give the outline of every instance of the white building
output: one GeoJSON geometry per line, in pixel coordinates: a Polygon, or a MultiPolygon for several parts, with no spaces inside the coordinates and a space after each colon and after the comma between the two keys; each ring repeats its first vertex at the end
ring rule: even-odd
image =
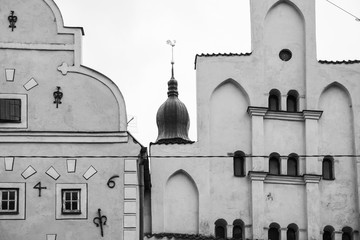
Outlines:
{"type": "Polygon", "coordinates": [[[141,218],[142,180],[145,172],[146,150],[127,131],[127,118],[125,104],[122,94],[115,84],[105,76],[93,70],[81,65],[81,38],[84,33],[82,28],[64,27],[63,20],[58,8],[52,0],[1,0],[0,15],[0,181],[0,239],[45,239],[49,240],[118,239],[134,240],[142,237],[141,218]]]}
{"type": "Polygon", "coordinates": [[[157,141],[150,146],[152,187],[151,192],[151,210],[146,239],[165,237],[179,239],[197,239],[197,234],[222,238],[247,239],[334,239],[359,239],[359,211],[360,163],[358,159],[360,148],[360,68],[359,61],[330,62],[317,60],[316,53],[315,18],[315,0],[250,0],[252,39],[252,52],[244,54],[202,54],[196,56],[197,90],[197,126],[198,140],[193,144],[187,137],[188,119],[185,106],[179,103],[177,94],[173,94],[175,84],[173,79],[169,81],[169,99],[158,111],[159,135],[157,141]],[[187,234],[193,235],[174,235],[174,233],[187,234]]]}

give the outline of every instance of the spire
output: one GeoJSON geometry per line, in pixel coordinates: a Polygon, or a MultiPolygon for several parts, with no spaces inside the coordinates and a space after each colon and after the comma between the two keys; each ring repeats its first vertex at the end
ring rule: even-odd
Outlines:
{"type": "Polygon", "coordinates": [[[170,41],[172,40],[167,40],[167,44],[169,44],[172,48],[172,52],[171,69],[171,78],[168,82],[168,97],[173,96],[178,96],[177,81],[175,80],[174,73],[174,52],[173,50],[175,46],[176,42],[176,40],[170,41]]]}
{"type": "Polygon", "coordinates": [[[168,98],[160,107],[157,113],[158,137],[156,141],[157,144],[167,144],[171,143],[182,144],[192,143],[188,136],[188,132],[190,124],[189,116],[186,108],[185,104],[181,102],[178,98],[178,90],[177,88],[178,84],[174,76],[174,62],[173,49],[175,45],[176,41],[172,41],[168,40],[167,44],[171,45],[172,49],[171,72],[171,78],[168,82],[168,93],[167,91],[168,98]]]}

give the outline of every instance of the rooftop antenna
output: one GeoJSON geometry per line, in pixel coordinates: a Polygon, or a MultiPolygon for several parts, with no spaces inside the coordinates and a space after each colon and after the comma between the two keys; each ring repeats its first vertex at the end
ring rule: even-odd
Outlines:
{"type": "Polygon", "coordinates": [[[170,41],[172,40],[167,40],[167,41],[166,43],[170,45],[172,48],[172,58],[171,62],[172,66],[171,74],[172,72],[171,79],[174,79],[174,67],[173,69],[174,61],[174,55],[173,50],[175,46],[176,42],[176,40],[170,41]]]}
{"type": "Polygon", "coordinates": [[[339,6],[328,0],[325,0],[328,2],[338,8],[351,16],[355,18],[356,21],[360,21],[360,18],[359,18],[351,13],[347,11],[339,6]]]}

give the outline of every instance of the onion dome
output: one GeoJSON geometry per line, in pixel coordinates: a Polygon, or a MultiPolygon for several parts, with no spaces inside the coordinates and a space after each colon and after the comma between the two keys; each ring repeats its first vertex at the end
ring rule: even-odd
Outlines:
{"type": "Polygon", "coordinates": [[[178,90],[177,88],[178,84],[174,77],[174,72],[172,66],[172,76],[168,83],[168,98],[160,107],[157,113],[157,117],[156,117],[158,129],[158,137],[155,144],[163,144],[178,143],[182,144],[189,143],[194,143],[188,138],[188,133],[190,124],[189,115],[185,104],[178,99],[178,90]]]}

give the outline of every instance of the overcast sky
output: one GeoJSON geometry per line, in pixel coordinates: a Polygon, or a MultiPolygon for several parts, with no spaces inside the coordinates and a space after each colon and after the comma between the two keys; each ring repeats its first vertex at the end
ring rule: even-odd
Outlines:
{"type": "MultiPolygon", "coordinates": [[[[159,107],[167,98],[167,82],[170,78],[171,47],[165,43],[167,39],[176,40],[175,53],[175,76],[179,84],[179,97],[186,105],[190,115],[190,138],[196,141],[196,98],[194,61],[196,54],[205,53],[251,52],[249,0],[105,0],[101,1],[89,0],[55,0],[61,12],[66,26],[80,26],[84,28],[85,34],[83,38],[83,64],[102,73],[111,79],[117,84],[125,99],[127,109],[128,119],[135,116],[129,128],[130,132],[145,146],[157,139],[156,113],[159,107]]],[[[360,22],[324,0],[316,0],[317,6],[317,49],[318,59],[325,60],[345,60],[360,59],[360,22]]],[[[360,18],[360,0],[331,0],[336,4],[342,7],[360,18]]]]}

